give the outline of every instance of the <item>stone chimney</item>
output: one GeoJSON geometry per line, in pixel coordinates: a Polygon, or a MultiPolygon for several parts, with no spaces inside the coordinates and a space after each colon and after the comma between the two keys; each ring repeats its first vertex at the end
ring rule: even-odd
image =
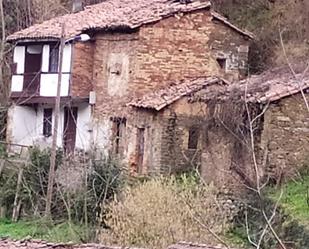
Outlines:
{"type": "Polygon", "coordinates": [[[83,0],[73,0],[72,3],[72,12],[75,13],[76,13],[83,10],[83,0]]]}

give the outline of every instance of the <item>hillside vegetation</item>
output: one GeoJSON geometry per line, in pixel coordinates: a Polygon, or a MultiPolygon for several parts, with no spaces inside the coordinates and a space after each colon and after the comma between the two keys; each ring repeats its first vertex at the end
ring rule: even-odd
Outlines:
{"type": "Polygon", "coordinates": [[[275,66],[281,66],[286,63],[286,58],[283,50],[280,36],[281,36],[287,56],[292,62],[304,60],[309,56],[309,1],[299,0],[213,0],[213,4],[216,10],[220,12],[227,17],[234,23],[253,32],[256,36],[256,41],[252,44],[250,64],[252,72],[259,72],[275,66]]]}

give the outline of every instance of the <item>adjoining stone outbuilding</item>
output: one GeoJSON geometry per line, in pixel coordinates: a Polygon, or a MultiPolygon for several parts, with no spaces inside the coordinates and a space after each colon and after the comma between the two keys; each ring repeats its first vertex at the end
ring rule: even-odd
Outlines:
{"type": "Polygon", "coordinates": [[[186,80],[177,83],[134,100],[127,105],[133,107],[133,117],[129,124],[137,128],[137,134],[131,133],[131,137],[128,137],[128,160],[130,167],[141,173],[167,174],[183,172],[198,169],[201,162],[201,154],[205,138],[206,125],[206,121],[209,114],[207,104],[202,102],[191,103],[190,99],[194,94],[204,89],[208,91],[227,85],[225,81],[215,77],[201,78],[186,80]],[[137,141],[133,138],[138,137],[137,141]]]}
{"type": "Polygon", "coordinates": [[[253,158],[253,152],[257,158],[258,173],[262,180],[279,183],[290,177],[309,164],[309,112],[306,101],[308,102],[309,74],[300,67],[296,76],[287,68],[280,68],[269,71],[257,76],[253,76],[239,83],[218,89],[214,91],[200,91],[192,98],[194,103],[200,101],[208,105],[210,116],[206,117],[207,127],[205,132],[207,136],[203,144],[201,159],[201,173],[208,182],[213,181],[218,185],[245,184],[251,186],[255,186],[255,172],[253,158]],[[251,131],[254,138],[254,150],[251,144],[251,131]]]}
{"type": "MultiPolygon", "coordinates": [[[[165,174],[189,171],[193,169],[198,169],[206,182],[213,182],[218,186],[238,187],[246,185],[252,187],[256,185],[256,173],[253,158],[253,152],[257,162],[258,173],[262,181],[270,181],[274,183],[279,183],[292,176],[309,163],[309,114],[304,97],[308,102],[309,74],[298,73],[294,75],[286,68],[278,68],[233,84],[216,77],[210,77],[191,79],[176,83],[132,101],[129,105],[133,107],[131,125],[137,128],[137,133],[133,133],[128,138],[128,161],[132,168],[141,173],[161,173],[165,174]],[[134,136],[146,138],[135,141],[134,136]],[[140,144],[144,153],[138,153],[140,144]],[[252,138],[253,133],[254,147],[251,143],[252,138]]],[[[300,66],[298,72],[302,71],[300,66]]]]}

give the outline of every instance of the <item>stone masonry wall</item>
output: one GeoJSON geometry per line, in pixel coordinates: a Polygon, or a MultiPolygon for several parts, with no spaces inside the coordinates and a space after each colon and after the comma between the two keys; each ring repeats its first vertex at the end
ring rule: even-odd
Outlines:
{"type": "Polygon", "coordinates": [[[70,92],[71,92],[71,96],[76,97],[80,97],[84,98],[89,97],[89,92],[93,90],[92,80],[93,76],[93,53],[94,47],[92,42],[85,43],[75,43],[73,49],[72,81],[70,92]]]}
{"type": "Polygon", "coordinates": [[[189,171],[195,168],[200,168],[201,162],[201,156],[203,141],[205,138],[205,130],[206,132],[205,122],[207,115],[207,108],[206,104],[200,103],[189,103],[187,98],[182,98],[163,111],[163,116],[161,122],[162,127],[160,172],[163,173],[173,173],[189,171]],[[198,133],[197,149],[188,148],[189,136],[189,132],[193,127],[198,133]]]}
{"type": "Polygon", "coordinates": [[[243,69],[247,65],[247,61],[244,57],[243,49],[248,49],[248,41],[241,35],[220,23],[213,22],[209,11],[205,10],[179,16],[171,17],[154,24],[148,25],[141,28],[137,59],[137,73],[131,85],[132,89],[138,89],[138,93],[143,93],[156,88],[161,87],[169,82],[183,79],[208,75],[220,75],[225,76],[232,73],[234,78],[238,78],[238,65],[243,69]],[[227,59],[227,70],[222,70],[216,60],[219,55],[227,59]]]}
{"type": "Polygon", "coordinates": [[[127,113],[126,104],[134,97],[139,97],[150,91],[167,86],[171,83],[186,78],[193,78],[208,75],[225,75],[230,72],[238,76],[238,66],[246,67],[247,62],[243,53],[239,53],[240,48],[247,48],[249,42],[243,36],[220,23],[213,22],[209,10],[201,10],[196,12],[167,18],[155,23],[146,25],[132,33],[122,33],[100,34],[96,36],[96,42],[94,52],[94,84],[97,94],[97,114],[104,115],[108,113],[127,113]],[[216,60],[221,50],[221,56],[229,56],[227,71],[222,70],[216,60]]]}
{"type": "Polygon", "coordinates": [[[94,88],[97,94],[96,115],[98,119],[102,116],[116,115],[117,116],[127,116],[129,109],[125,106],[131,98],[133,93],[129,91],[129,86],[134,74],[138,74],[136,67],[136,53],[138,42],[138,33],[137,32],[130,34],[125,34],[117,33],[97,35],[94,52],[94,88]]]}
{"type": "Polygon", "coordinates": [[[144,149],[144,156],[142,168],[142,174],[156,174],[160,173],[161,161],[162,140],[163,118],[162,113],[158,113],[154,111],[146,110],[136,110],[135,114],[129,117],[127,129],[128,133],[127,138],[127,156],[126,160],[129,166],[132,171],[137,171],[137,135],[138,129],[142,128],[145,129],[144,136],[145,140],[144,149]]]}
{"type": "Polygon", "coordinates": [[[199,166],[202,146],[204,137],[204,121],[206,108],[205,104],[199,103],[188,103],[188,98],[182,98],[162,111],[158,112],[140,109],[136,109],[134,116],[129,118],[127,130],[129,131],[128,138],[128,162],[131,169],[136,165],[136,133],[138,128],[145,128],[145,145],[144,149],[143,174],[167,174],[187,171],[199,166]],[[196,150],[188,148],[189,131],[192,126],[199,130],[198,147],[196,150]]]}
{"type": "Polygon", "coordinates": [[[248,63],[249,43],[250,42],[240,35],[235,35],[235,31],[222,26],[222,23],[218,21],[213,21],[212,24],[213,31],[210,35],[208,45],[212,52],[212,57],[219,59],[226,59],[226,70],[220,70],[220,74],[225,78],[231,81],[242,79],[247,74],[248,70],[248,63]]]}
{"type": "Polygon", "coordinates": [[[267,162],[270,173],[277,178],[278,182],[283,176],[291,176],[297,169],[301,169],[305,165],[309,166],[309,115],[301,95],[299,93],[298,95],[290,96],[270,105],[264,116],[264,127],[261,140],[261,148],[264,152],[266,148],[268,152],[268,158],[267,162]]]}

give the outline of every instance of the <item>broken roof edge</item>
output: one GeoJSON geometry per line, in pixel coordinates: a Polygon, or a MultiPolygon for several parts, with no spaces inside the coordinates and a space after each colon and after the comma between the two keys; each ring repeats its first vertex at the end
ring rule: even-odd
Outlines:
{"type": "Polygon", "coordinates": [[[182,82],[171,85],[146,94],[140,98],[133,99],[126,105],[139,109],[147,109],[157,111],[157,112],[162,110],[166,107],[170,105],[184,97],[197,92],[208,86],[218,83],[219,84],[221,83],[225,85],[230,84],[226,80],[213,76],[209,76],[207,77],[201,77],[188,79],[179,81],[182,82]]]}
{"type": "Polygon", "coordinates": [[[219,21],[223,22],[223,23],[231,28],[237,32],[253,40],[256,39],[254,34],[251,32],[247,30],[239,28],[235,25],[230,22],[227,18],[217,12],[213,10],[211,10],[211,15],[216,19],[219,21]]]}

